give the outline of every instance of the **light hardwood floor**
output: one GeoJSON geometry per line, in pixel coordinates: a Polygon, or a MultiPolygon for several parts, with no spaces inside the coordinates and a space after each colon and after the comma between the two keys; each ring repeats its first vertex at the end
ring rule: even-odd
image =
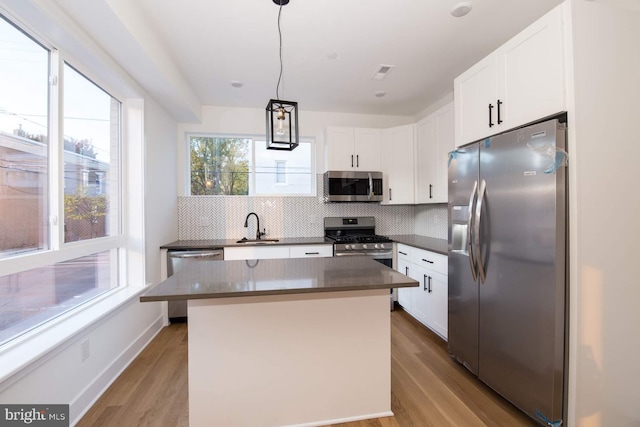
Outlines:
{"type": "MultiPolygon", "coordinates": [[[[537,425],[448,357],[446,343],[399,308],[391,313],[392,357],[392,410],[396,416],[335,425],[331,427],[384,427],[471,426],[512,427],[537,425]]],[[[175,324],[163,329],[158,335],[113,384],[80,421],[76,426],[117,426],[121,427],[140,426],[161,427],[188,426],[187,343],[187,324],[175,324]]]]}

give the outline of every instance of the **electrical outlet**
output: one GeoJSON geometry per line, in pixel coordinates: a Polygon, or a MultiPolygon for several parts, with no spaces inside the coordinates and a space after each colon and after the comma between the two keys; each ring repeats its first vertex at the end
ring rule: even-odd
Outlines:
{"type": "Polygon", "coordinates": [[[396,219],[396,223],[399,224],[401,222],[401,218],[400,214],[396,214],[395,219],[396,219]]]}
{"type": "Polygon", "coordinates": [[[209,217],[200,217],[199,219],[199,223],[201,227],[206,227],[210,226],[210,222],[209,217]]]}
{"type": "Polygon", "coordinates": [[[90,356],[90,343],[88,339],[84,341],[83,341],[81,345],[81,362],[83,362],[87,360],[90,356]]]}
{"type": "Polygon", "coordinates": [[[316,216],[314,215],[312,215],[308,218],[310,218],[310,224],[316,224],[317,220],[316,216]]]}

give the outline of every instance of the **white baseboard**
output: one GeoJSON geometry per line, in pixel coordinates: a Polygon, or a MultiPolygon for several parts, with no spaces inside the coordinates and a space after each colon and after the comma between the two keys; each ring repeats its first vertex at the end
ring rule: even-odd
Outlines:
{"type": "Polygon", "coordinates": [[[160,316],[108,366],[95,378],[95,380],[79,393],[77,397],[70,402],[70,425],[73,426],[78,422],[109,387],[153,339],[160,331],[164,326],[164,316],[160,316]]]}
{"type": "Polygon", "coordinates": [[[308,423],[292,425],[286,427],[314,427],[330,425],[345,423],[377,418],[390,417],[394,416],[394,413],[391,411],[373,414],[343,418],[336,419],[326,420],[319,422],[308,423]]]}

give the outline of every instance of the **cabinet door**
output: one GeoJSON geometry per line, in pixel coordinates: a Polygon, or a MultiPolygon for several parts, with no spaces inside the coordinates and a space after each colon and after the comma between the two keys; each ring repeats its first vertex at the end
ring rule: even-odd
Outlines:
{"type": "Polygon", "coordinates": [[[355,164],[354,145],[354,128],[336,127],[331,127],[326,129],[325,134],[325,171],[332,170],[344,171],[353,169],[355,164]]]}
{"type": "Polygon", "coordinates": [[[383,204],[414,204],[414,124],[385,129],[383,135],[383,145],[381,153],[384,155],[383,169],[386,186],[386,192],[383,191],[383,204]]]}
{"type": "Polygon", "coordinates": [[[433,195],[433,188],[436,184],[437,142],[433,115],[429,115],[416,124],[416,166],[415,174],[416,178],[415,187],[415,203],[431,203],[433,195]]]}
{"type": "Polygon", "coordinates": [[[454,115],[453,102],[436,111],[416,124],[416,162],[415,203],[446,203],[448,199],[448,180],[447,182],[449,152],[455,149],[454,126],[454,115]]]}
{"type": "Polygon", "coordinates": [[[430,299],[429,304],[429,313],[427,322],[427,326],[446,340],[447,340],[448,320],[448,281],[447,276],[436,272],[425,269],[425,273],[431,278],[430,282],[427,287],[432,291],[428,293],[430,299]]]}
{"type": "Polygon", "coordinates": [[[433,188],[431,188],[429,202],[434,203],[448,203],[448,167],[449,153],[455,149],[455,138],[454,113],[453,102],[444,107],[434,113],[435,145],[435,168],[434,179],[435,183],[433,188]]]}
{"type": "Polygon", "coordinates": [[[565,110],[563,22],[562,6],[558,6],[510,40],[497,50],[498,96],[502,103],[500,107],[500,117],[506,130],[519,126],[565,110]]]}
{"type": "Polygon", "coordinates": [[[356,128],[354,131],[354,143],[355,165],[356,170],[367,171],[380,171],[381,169],[380,163],[381,133],[379,129],[374,129],[356,128]]]}
{"type": "Polygon", "coordinates": [[[497,120],[496,112],[497,86],[496,57],[492,54],[475,65],[454,80],[455,129],[455,142],[458,147],[499,132],[495,128],[497,120]],[[489,109],[490,104],[495,108],[489,109]],[[492,112],[490,121],[489,112],[492,112]]]}
{"type": "MultiPolygon", "coordinates": [[[[413,288],[397,288],[398,294],[398,303],[407,311],[411,312],[412,292],[413,288]]],[[[410,276],[411,270],[410,264],[408,260],[400,258],[398,258],[397,271],[410,276]]]]}
{"type": "Polygon", "coordinates": [[[419,321],[429,327],[429,319],[431,308],[431,296],[429,292],[430,281],[429,277],[428,270],[412,263],[410,269],[411,272],[410,277],[419,282],[420,286],[416,288],[412,288],[411,314],[419,321]]]}

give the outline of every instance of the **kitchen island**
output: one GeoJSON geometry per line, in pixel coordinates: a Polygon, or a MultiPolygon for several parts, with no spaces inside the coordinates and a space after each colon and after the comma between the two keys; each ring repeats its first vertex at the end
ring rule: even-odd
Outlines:
{"type": "Polygon", "coordinates": [[[188,300],[189,356],[189,417],[191,426],[241,426],[324,425],[363,419],[391,416],[389,288],[418,286],[418,282],[366,257],[330,258],[200,262],[148,290],[140,301],[188,300]]]}

